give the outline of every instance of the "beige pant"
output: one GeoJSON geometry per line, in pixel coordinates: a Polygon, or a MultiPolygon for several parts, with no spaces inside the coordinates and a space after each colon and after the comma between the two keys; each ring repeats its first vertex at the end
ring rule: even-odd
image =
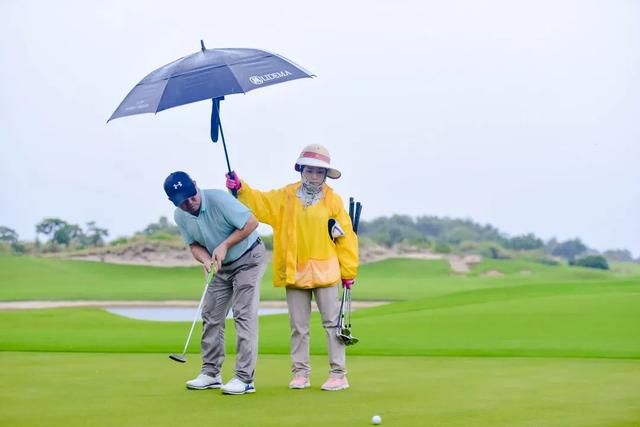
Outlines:
{"type": "Polygon", "coordinates": [[[291,347],[292,371],[294,375],[300,375],[309,376],[311,370],[309,348],[311,302],[313,294],[322,318],[322,323],[327,336],[330,371],[330,376],[341,376],[346,374],[345,346],[336,335],[336,328],[339,312],[339,286],[333,286],[328,288],[304,289],[287,288],[286,292],[291,332],[291,347]]]}
{"type": "Polygon", "coordinates": [[[258,350],[258,318],[259,286],[266,267],[266,250],[262,243],[250,251],[244,254],[237,260],[221,268],[207,289],[202,311],[203,331],[201,343],[202,359],[201,373],[211,376],[217,376],[221,371],[225,356],[225,319],[231,307],[233,311],[236,333],[236,351],[235,376],[243,382],[253,382],[258,350]]]}

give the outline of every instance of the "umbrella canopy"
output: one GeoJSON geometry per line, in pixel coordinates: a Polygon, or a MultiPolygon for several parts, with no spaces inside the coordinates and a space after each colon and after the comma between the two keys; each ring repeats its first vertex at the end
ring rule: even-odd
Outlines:
{"type": "Polygon", "coordinates": [[[245,48],[206,49],[201,40],[201,50],[163,66],[152,72],[139,82],[129,93],[111,116],[108,121],[121,117],[146,113],[155,113],[174,107],[206,99],[213,99],[211,122],[211,138],[215,143],[218,138],[218,128],[221,132],[229,171],[231,172],[219,115],[219,104],[225,95],[248,92],[252,90],[306,77],[315,77],[315,75],[280,55],[262,50],[245,48]]]}
{"type": "Polygon", "coordinates": [[[183,57],[152,72],[139,82],[128,94],[109,119],[144,113],[156,113],[173,107],[207,99],[213,99],[236,93],[245,93],[252,90],[296,79],[315,76],[313,74],[280,55],[262,50],[242,48],[207,49],[201,41],[202,48],[199,52],[183,57]]]}

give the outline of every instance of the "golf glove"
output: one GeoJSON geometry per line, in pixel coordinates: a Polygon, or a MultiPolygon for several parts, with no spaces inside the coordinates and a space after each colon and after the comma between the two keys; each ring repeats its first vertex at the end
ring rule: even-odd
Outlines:
{"type": "Polygon", "coordinates": [[[240,190],[240,189],[242,185],[240,180],[237,174],[233,171],[229,174],[229,173],[225,174],[226,179],[227,177],[226,183],[226,187],[230,190],[240,190]],[[234,177],[232,178],[231,176],[230,178],[230,174],[234,177]]]}
{"type": "Polygon", "coordinates": [[[350,288],[354,285],[355,281],[354,279],[342,279],[342,284],[343,288],[348,289],[352,289],[350,288]]]}

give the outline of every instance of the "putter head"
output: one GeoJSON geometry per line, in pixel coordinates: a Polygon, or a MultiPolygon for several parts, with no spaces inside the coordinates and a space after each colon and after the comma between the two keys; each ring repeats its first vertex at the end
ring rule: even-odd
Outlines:
{"type": "Polygon", "coordinates": [[[186,356],[182,354],[178,354],[172,353],[174,354],[170,354],[169,357],[170,359],[180,363],[187,363],[186,356]]]}
{"type": "Polygon", "coordinates": [[[349,334],[349,335],[338,333],[337,335],[339,339],[343,342],[343,344],[347,346],[352,345],[354,345],[359,342],[359,339],[349,334]]]}

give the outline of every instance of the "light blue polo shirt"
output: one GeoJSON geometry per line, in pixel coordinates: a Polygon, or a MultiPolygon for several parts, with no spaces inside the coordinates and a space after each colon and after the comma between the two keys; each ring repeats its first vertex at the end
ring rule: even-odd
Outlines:
{"type": "MultiPolygon", "coordinates": [[[[195,216],[178,208],[174,211],[174,218],[184,242],[188,245],[195,242],[207,248],[210,253],[235,230],[244,227],[251,214],[250,210],[227,192],[215,189],[200,190],[202,200],[199,215],[195,216]]],[[[223,262],[228,263],[237,260],[258,238],[258,231],[253,231],[250,235],[229,249],[223,262]]]]}

